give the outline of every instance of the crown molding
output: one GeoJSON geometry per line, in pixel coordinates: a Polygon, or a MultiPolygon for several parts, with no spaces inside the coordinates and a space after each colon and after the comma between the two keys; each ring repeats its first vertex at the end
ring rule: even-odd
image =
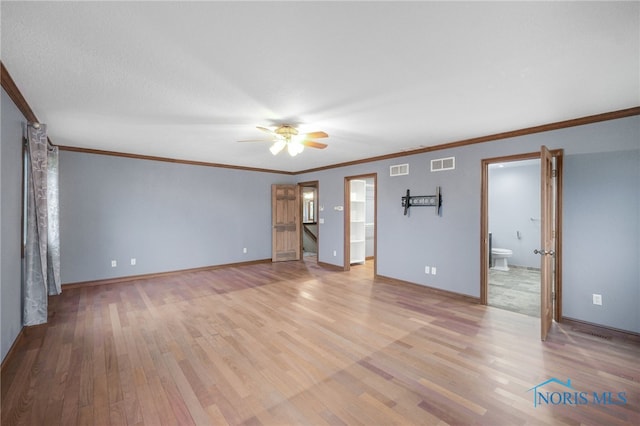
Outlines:
{"type": "Polygon", "coordinates": [[[500,140],[510,138],[578,126],[611,120],[640,115],[640,106],[630,108],[572,119],[531,127],[473,138],[430,146],[413,150],[405,151],[341,163],[299,171],[294,174],[300,174],[314,172],[384,160],[435,151],[500,140]]]}
{"type": "MultiPolygon", "coordinates": [[[[429,152],[483,143],[555,130],[640,115],[640,105],[629,108],[562,121],[510,131],[451,142],[431,146],[417,149],[378,156],[293,172],[231,165],[143,155],[111,151],[65,146],[58,146],[60,150],[121,157],[201,166],[290,175],[296,175],[368,163],[429,152]]],[[[1,76],[1,85],[28,121],[33,122],[39,121],[2,62],[0,60],[1,76]]]]}
{"type": "Polygon", "coordinates": [[[6,68],[0,60],[0,74],[1,86],[9,96],[22,114],[30,122],[38,122],[38,120],[28,103],[20,91],[6,68]]]}
{"type": "Polygon", "coordinates": [[[112,151],[66,146],[59,145],[58,148],[63,151],[76,152],[92,154],[112,156],[144,160],[165,162],[190,165],[231,169],[247,171],[292,175],[297,174],[294,172],[284,171],[243,166],[238,166],[219,163],[216,163],[177,159],[165,157],[152,156],[128,153],[112,151]]]}

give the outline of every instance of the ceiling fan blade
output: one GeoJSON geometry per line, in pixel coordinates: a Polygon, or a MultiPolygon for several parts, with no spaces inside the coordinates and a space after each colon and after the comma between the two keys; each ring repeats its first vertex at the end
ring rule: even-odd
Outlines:
{"type": "Polygon", "coordinates": [[[317,132],[312,132],[304,134],[305,138],[313,139],[322,138],[327,138],[328,136],[329,135],[325,132],[321,131],[315,131],[317,132]]]}
{"type": "Polygon", "coordinates": [[[311,148],[323,149],[327,147],[328,145],[326,144],[310,140],[305,140],[301,142],[303,145],[311,148]]]}
{"type": "Polygon", "coordinates": [[[264,132],[271,134],[275,134],[275,132],[270,129],[264,127],[258,126],[257,125],[257,129],[258,129],[264,132]]]}
{"type": "Polygon", "coordinates": [[[275,139],[257,139],[241,140],[236,141],[238,142],[273,142],[277,139],[273,138],[275,139]]]}

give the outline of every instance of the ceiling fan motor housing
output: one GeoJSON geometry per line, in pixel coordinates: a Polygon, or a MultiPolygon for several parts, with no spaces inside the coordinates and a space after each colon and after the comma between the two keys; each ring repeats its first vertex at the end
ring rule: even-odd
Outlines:
{"type": "Polygon", "coordinates": [[[275,133],[281,136],[288,140],[289,139],[293,136],[298,135],[298,130],[293,127],[289,125],[283,125],[275,129],[275,133]]]}

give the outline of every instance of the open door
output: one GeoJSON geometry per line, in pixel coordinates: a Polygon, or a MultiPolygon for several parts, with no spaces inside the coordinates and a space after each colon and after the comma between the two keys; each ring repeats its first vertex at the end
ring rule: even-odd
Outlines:
{"type": "Polygon", "coordinates": [[[533,251],[541,256],[540,281],[540,303],[541,339],[545,341],[553,321],[560,322],[562,317],[562,216],[563,182],[562,178],[563,162],[563,149],[558,149],[550,151],[543,145],[540,152],[534,152],[509,156],[486,159],[482,159],[481,198],[481,216],[480,249],[481,270],[480,283],[480,304],[487,305],[489,301],[489,268],[491,248],[489,242],[489,166],[493,164],[540,158],[540,178],[541,186],[540,195],[541,199],[540,208],[540,248],[533,251]]]}
{"type": "Polygon", "coordinates": [[[272,261],[275,262],[295,260],[300,260],[300,223],[298,216],[300,211],[299,192],[297,185],[284,185],[274,184],[272,187],[272,261]]]}
{"type": "Polygon", "coordinates": [[[541,340],[545,342],[553,320],[553,283],[554,273],[553,268],[555,252],[554,229],[554,202],[553,179],[553,157],[551,152],[543,145],[541,148],[541,248],[533,251],[541,256],[541,340]]]}

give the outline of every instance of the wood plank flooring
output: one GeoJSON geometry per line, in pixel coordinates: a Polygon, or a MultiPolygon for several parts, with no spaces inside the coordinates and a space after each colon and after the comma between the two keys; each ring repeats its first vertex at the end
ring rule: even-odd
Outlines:
{"type": "Polygon", "coordinates": [[[354,266],[349,273],[325,269],[312,262],[284,262],[188,273],[125,283],[64,290],[63,295],[50,298],[50,323],[29,329],[1,374],[1,425],[298,425],[483,424],[487,425],[562,424],[640,424],[640,344],[597,337],[555,324],[546,343],[539,340],[539,319],[436,294],[417,286],[373,280],[370,265],[354,266]],[[555,382],[537,388],[550,401],[536,400],[533,387],[553,378],[564,383],[571,379],[570,389],[555,382]]]}

